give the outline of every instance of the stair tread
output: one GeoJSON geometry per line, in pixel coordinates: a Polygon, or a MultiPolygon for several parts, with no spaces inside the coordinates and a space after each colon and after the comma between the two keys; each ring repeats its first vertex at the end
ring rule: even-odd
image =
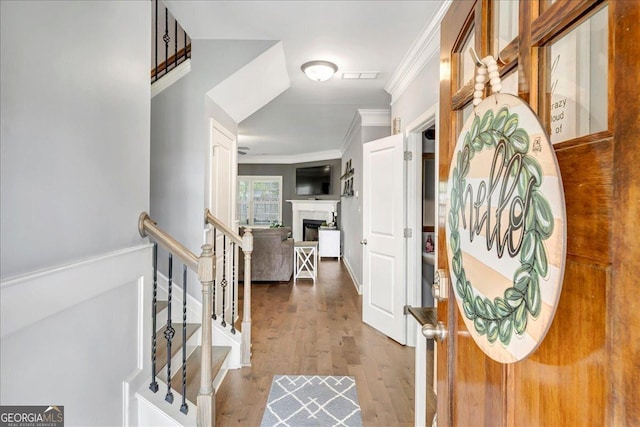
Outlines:
{"type": "MultiPolygon", "coordinates": [[[[157,373],[167,365],[167,341],[164,335],[165,328],[161,328],[157,333],[156,369],[157,373]]],[[[182,331],[183,325],[174,323],[172,326],[175,330],[175,334],[172,341],[171,356],[172,358],[182,347],[182,331]]],[[[187,340],[199,329],[201,325],[196,323],[186,323],[187,331],[187,340]]]]}
{"type": "Polygon", "coordinates": [[[168,301],[166,300],[158,300],[156,306],[157,304],[157,307],[156,312],[158,313],[165,309],[168,305],[168,301]]]}
{"type": "MultiPolygon", "coordinates": [[[[186,396],[189,401],[195,404],[197,400],[197,396],[200,388],[200,368],[202,351],[201,346],[198,346],[187,360],[186,391],[186,396]]],[[[215,378],[222,367],[224,361],[231,349],[229,346],[212,346],[212,378],[215,378]]],[[[176,370],[176,375],[172,377],[171,388],[182,394],[182,372],[181,367],[176,370]]]]}

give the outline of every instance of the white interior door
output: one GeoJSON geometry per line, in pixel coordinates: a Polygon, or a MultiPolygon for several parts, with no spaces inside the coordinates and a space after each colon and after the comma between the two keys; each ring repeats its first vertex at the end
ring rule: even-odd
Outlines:
{"type": "MultiPolygon", "coordinates": [[[[210,202],[209,208],[214,216],[215,216],[232,229],[235,229],[237,165],[236,136],[212,119],[210,131],[210,202]]],[[[218,315],[222,316],[223,306],[226,323],[230,323],[232,314],[231,309],[233,299],[237,301],[237,296],[232,291],[233,281],[238,279],[232,270],[234,257],[238,256],[237,248],[232,248],[228,240],[223,237],[222,233],[215,233],[215,244],[211,235],[207,240],[216,246],[216,305],[215,310],[218,315]],[[224,290],[221,288],[222,283],[228,283],[224,290]]]]}
{"type": "Polygon", "coordinates": [[[209,207],[212,213],[230,227],[233,228],[235,217],[235,195],[237,171],[236,162],[237,157],[236,150],[236,139],[234,135],[219,124],[212,120],[210,137],[211,141],[211,181],[210,186],[211,192],[210,205],[209,207]]]}
{"type": "Polygon", "coordinates": [[[401,344],[406,344],[406,324],[403,310],[406,302],[404,224],[405,213],[404,194],[404,180],[403,135],[399,134],[363,144],[363,321],[401,344]]]}

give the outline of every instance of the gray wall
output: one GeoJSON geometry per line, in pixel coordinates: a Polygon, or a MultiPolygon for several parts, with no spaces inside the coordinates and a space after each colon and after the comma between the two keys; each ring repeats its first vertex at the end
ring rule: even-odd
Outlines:
{"type": "Polygon", "coordinates": [[[362,268],[363,264],[362,248],[360,244],[362,237],[362,181],[363,143],[382,138],[390,135],[391,128],[384,126],[361,126],[359,121],[358,125],[351,135],[342,158],[343,170],[346,162],[350,160],[354,171],[353,187],[354,197],[343,197],[341,203],[343,251],[344,260],[355,277],[356,285],[361,286],[363,274],[362,268]]]}
{"type": "MultiPolygon", "coordinates": [[[[288,200],[305,199],[307,198],[295,195],[295,169],[299,167],[317,166],[329,164],[332,168],[331,191],[330,195],[314,197],[320,200],[335,200],[340,198],[341,187],[340,176],[342,174],[340,158],[331,160],[301,163],[295,164],[238,164],[238,175],[261,176],[282,176],[283,190],[282,219],[285,225],[291,227],[292,225],[292,204],[285,201],[288,200]]],[[[341,207],[339,203],[338,208],[338,224],[341,225],[340,210],[341,207]]]]}
{"type": "Polygon", "coordinates": [[[0,215],[0,277],[5,278],[95,255],[140,243],[136,223],[139,213],[149,208],[149,78],[150,44],[148,2],[133,2],[127,5],[110,2],[23,2],[1,1],[1,60],[0,215]]]}
{"type": "Polygon", "coordinates": [[[343,172],[346,164],[350,159],[354,171],[353,184],[354,196],[342,198],[341,208],[342,224],[342,234],[343,260],[351,272],[358,288],[362,285],[362,249],[359,242],[362,238],[362,202],[361,198],[362,184],[362,130],[359,114],[357,126],[352,133],[342,158],[343,172]]]}
{"type": "MultiPolygon", "coordinates": [[[[237,133],[237,124],[218,106],[206,96],[206,92],[272,46],[275,42],[266,41],[192,40],[191,72],[151,100],[151,217],[166,231],[199,256],[203,239],[203,216],[208,188],[206,164],[209,144],[208,118],[212,117],[233,133],[237,133]]],[[[200,299],[200,293],[195,286],[189,290],[195,298],[200,299]]],[[[195,275],[188,280],[195,284],[195,275]]]]}
{"type": "Polygon", "coordinates": [[[144,252],[137,229],[138,215],[149,207],[150,2],[0,1],[1,85],[0,273],[3,281],[17,275],[24,276],[0,288],[2,305],[12,301],[31,308],[46,300],[47,311],[55,305],[57,312],[16,331],[3,327],[32,317],[23,309],[17,314],[5,309],[2,313],[0,352],[0,402],[5,405],[44,404],[64,404],[66,425],[121,425],[123,417],[123,381],[138,368],[138,281],[150,268],[150,256],[140,256],[132,267],[129,253],[144,252]],[[95,265],[108,265],[110,274],[101,274],[95,265]],[[109,281],[108,291],[95,283],[109,281]],[[126,255],[115,256],[110,251],[119,250],[126,255]],[[80,263],[88,257],[92,262],[80,263]]]}

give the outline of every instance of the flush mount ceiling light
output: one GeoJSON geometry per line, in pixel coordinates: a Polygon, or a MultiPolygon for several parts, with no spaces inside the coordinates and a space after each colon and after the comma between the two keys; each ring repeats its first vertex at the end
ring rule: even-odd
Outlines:
{"type": "Polygon", "coordinates": [[[312,80],[319,82],[329,80],[338,69],[338,68],[334,63],[327,61],[311,61],[306,63],[301,66],[301,70],[312,80]]]}

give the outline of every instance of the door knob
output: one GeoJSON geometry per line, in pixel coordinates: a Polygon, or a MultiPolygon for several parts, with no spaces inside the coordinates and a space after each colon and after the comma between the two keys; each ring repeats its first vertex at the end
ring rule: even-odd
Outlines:
{"type": "Polygon", "coordinates": [[[438,269],[435,274],[434,278],[434,282],[432,286],[432,293],[433,297],[440,301],[445,301],[448,297],[448,279],[447,275],[446,270],[442,269],[438,269]]]}
{"type": "Polygon", "coordinates": [[[363,245],[367,245],[368,241],[367,243],[367,239],[364,239],[360,241],[360,244],[363,245]]]}
{"type": "Polygon", "coordinates": [[[438,342],[441,342],[445,340],[448,334],[447,329],[443,322],[439,321],[435,326],[432,324],[427,323],[422,326],[422,334],[428,339],[432,339],[438,342]]]}

